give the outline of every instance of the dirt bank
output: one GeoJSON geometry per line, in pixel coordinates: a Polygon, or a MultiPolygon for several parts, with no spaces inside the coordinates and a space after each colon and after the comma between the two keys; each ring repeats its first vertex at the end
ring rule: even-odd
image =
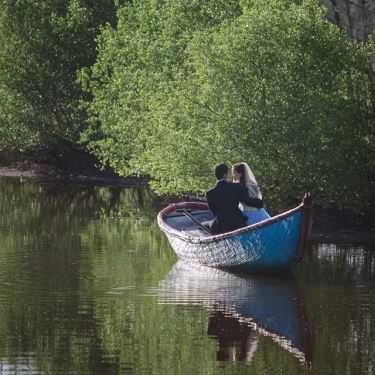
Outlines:
{"type": "Polygon", "coordinates": [[[147,185],[147,180],[137,177],[121,177],[108,168],[104,169],[99,167],[99,163],[93,156],[82,150],[78,150],[68,149],[69,150],[59,152],[47,150],[36,150],[25,153],[6,151],[0,151],[0,177],[7,177],[30,178],[42,181],[62,181],[110,186],[122,186],[147,185]]]}

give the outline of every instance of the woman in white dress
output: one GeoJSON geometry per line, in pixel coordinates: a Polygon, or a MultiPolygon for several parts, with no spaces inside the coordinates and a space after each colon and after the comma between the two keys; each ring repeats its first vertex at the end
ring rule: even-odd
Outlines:
{"type": "MultiPolygon", "coordinates": [[[[260,190],[257,182],[253,173],[248,164],[244,162],[240,162],[233,165],[232,170],[233,181],[241,184],[247,188],[249,192],[249,196],[252,198],[262,199],[262,194],[260,190]]],[[[240,203],[240,208],[243,212],[247,219],[247,226],[266,219],[270,217],[268,213],[264,208],[258,209],[253,207],[249,207],[244,205],[240,203]]]]}

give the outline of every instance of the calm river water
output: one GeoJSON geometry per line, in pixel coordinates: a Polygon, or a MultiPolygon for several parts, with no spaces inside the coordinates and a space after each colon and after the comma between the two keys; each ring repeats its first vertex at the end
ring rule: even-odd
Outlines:
{"type": "Polygon", "coordinates": [[[151,195],[140,189],[98,188],[35,183],[0,179],[0,374],[171,374],[373,374],[375,370],[375,262],[373,254],[365,248],[324,244],[313,246],[304,262],[296,268],[293,274],[280,278],[236,275],[216,270],[189,266],[179,262],[155,223],[156,208],[151,195]]]}

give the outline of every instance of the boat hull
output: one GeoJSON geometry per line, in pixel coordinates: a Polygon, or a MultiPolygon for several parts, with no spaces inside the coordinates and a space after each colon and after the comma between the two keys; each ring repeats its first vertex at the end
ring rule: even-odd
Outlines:
{"type": "Polygon", "coordinates": [[[158,219],[159,225],[166,235],[172,247],[180,259],[212,267],[227,268],[237,267],[251,271],[264,270],[276,270],[288,268],[296,261],[302,259],[303,251],[308,235],[310,225],[311,213],[305,202],[293,209],[277,216],[267,219],[259,223],[224,234],[198,237],[194,237],[170,227],[165,223],[164,216],[178,208],[185,207],[204,207],[203,203],[191,203],[187,202],[169,206],[159,214],[158,219]]]}
{"type": "Polygon", "coordinates": [[[189,262],[193,262],[212,267],[239,267],[246,268],[250,270],[264,269],[283,268],[288,267],[296,258],[299,239],[299,231],[301,220],[301,211],[280,222],[272,224],[259,230],[254,230],[230,237],[214,241],[198,243],[190,242],[183,239],[167,233],[167,237],[171,245],[178,257],[189,262]]]}

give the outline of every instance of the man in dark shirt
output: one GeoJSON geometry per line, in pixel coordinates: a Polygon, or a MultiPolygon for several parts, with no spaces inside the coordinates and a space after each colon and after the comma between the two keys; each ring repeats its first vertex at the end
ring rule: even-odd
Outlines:
{"type": "Polygon", "coordinates": [[[215,218],[211,226],[211,231],[214,233],[222,233],[231,231],[237,229],[246,225],[246,219],[239,208],[239,202],[258,208],[263,208],[263,201],[257,198],[250,198],[247,189],[240,184],[227,181],[229,176],[229,170],[226,164],[219,164],[215,166],[215,175],[217,179],[216,186],[207,192],[207,199],[209,207],[215,216],[215,218]]]}

